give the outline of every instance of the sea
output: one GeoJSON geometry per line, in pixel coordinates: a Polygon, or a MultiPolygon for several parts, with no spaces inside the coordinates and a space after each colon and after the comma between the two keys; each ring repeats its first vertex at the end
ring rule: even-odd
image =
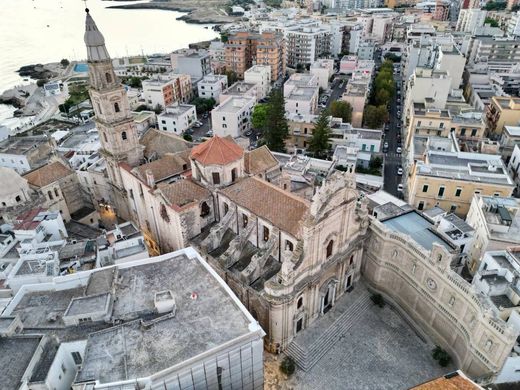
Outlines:
{"type": "MultiPolygon", "coordinates": [[[[20,77],[16,72],[21,66],[40,63],[58,62],[63,58],[80,61],[86,58],[86,51],[83,41],[85,17],[84,7],[88,7],[98,27],[105,37],[107,48],[112,58],[131,55],[165,53],[188,46],[188,44],[217,38],[217,33],[208,25],[189,24],[183,21],[176,20],[182,13],[173,11],[140,9],[134,10],[106,8],[113,5],[135,4],[141,1],[69,0],[1,0],[0,8],[0,94],[5,90],[29,82],[20,77]]],[[[12,116],[13,108],[0,104],[0,124],[12,116]]]]}

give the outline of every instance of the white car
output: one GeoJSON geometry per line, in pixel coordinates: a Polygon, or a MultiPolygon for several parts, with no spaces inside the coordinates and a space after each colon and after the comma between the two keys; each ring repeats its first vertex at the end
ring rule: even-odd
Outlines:
{"type": "Polygon", "coordinates": [[[398,192],[403,192],[403,186],[402,184],[398,184],[397,189],[398,192]]]}
{"type": "Polygon", "coordinates": [[[402,176],[403,172],[403,170],[400,166],[397,171],[397,174],[400,176],[402,176]]]}
{"type": "Polygon", "coordinates": [[[397,147],[396,149],[396,153],[401,154],[402,152],[402,148],[401,147],[397,147]]]}

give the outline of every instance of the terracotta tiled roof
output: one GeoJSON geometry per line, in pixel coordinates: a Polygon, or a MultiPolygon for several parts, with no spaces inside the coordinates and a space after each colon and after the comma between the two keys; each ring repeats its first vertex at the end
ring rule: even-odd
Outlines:
{"type": "Polygon", "coordinates": [[[430,381],[414,387],[410,390],[480,390],[484,389],[463,375],[459,374],[459,371],[430,381]]]}
{"type": "Polygon", "coordinates": [[[246,153],[244,157],[245,168],[246,172],[255,175],[278,166],[279,164],[278,160],[274,157],[266,145],[246,153]]]}
{"type": "Polygon", "coordinates": [[[46,210],[40,207],[39,207],[30,210],[18,216],[17,217],[14,226],[14,230],[31,230],[36,228],[40,224],[41,220],[35,221],[35,217],[38,216],[42,212],[46,210]]]}
{"type": "Polygon", "coordinates": [[[230,138],[222,138],[214,135],[212,138],[201,144],[193,148],[190,157],[205,165],[225,165],[237,160],[242,157],[244,153],[243,149],[239,146],[230,138]]]}
{"type": "Polygon", "coordinates": [[[189,169],[190,165],[188,158],[188,154],[184,152],[172,154],[167,154],[162,158],[135,168],[134,171],[141,180],[146,181],[146,173],[149,169],[154,177],[156,183],[160,181],[181,173],[189,169]]]}
{"type": "Polygon", "coordinates": [[[199,202],[206,199],[211,196],[211,192],[190,180],[178,180],[180,181],[158,187],[164,196],[170,203],[170,204],[181,208],[195,202],[199,202]]]}
{"type": "Polygon", "coordinates": [[[254,177],[250,177],[241,180],[234,184],[220,191],[235,203],[247,209],[257,216],[267,220],[280,229],[298,238],[301,236],[300,226],[305,215],[309,208],[309,203],[305,200],[281,189],[261,179],[254,177]]]}
{"type": "Polygon", "coordinates": [[[35,170],[28,173],[23,176],[28,182],[29,184],[40,188],[52,183],[69,175],[74,172],[69,168],[59,161],[55,161],[35,170]]]}
{"type": "Polygon", "coordinates": [[[190,149],[190,144],[177,135],[155,129],[150,129],[144,134],[140,140],[141,145],[145,146],[144,155],[148,158],[155,154],[159,158],[168,153],[175,153],[190,149]]]}

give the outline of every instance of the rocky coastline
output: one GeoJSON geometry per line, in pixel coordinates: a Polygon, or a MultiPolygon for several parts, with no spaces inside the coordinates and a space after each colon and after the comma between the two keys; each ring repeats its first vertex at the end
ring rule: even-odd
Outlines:
{"type": "Polygon", "coordinates": [[[129,9],[154,9],[181,12],[186,14],[179,17],[177,19],[193,24],[223,24],[232,22],[236,20],[236,17],[230,16],[224,13],[221,9],[225,7],[226,3],[221,1],[185,1],[178,0],[174,1],[152,1],[148,3],[142,3],[118,5],[113,5],[106,8],[129,9]]]}

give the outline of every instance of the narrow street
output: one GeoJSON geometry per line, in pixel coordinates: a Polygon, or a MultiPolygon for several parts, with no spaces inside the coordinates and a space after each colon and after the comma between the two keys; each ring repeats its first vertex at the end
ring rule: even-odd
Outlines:
{"type": "MultiPolygon", "coordinates": [[[[384,190],[395,196],[402,197],[402,192],[398,192],[397,187],[401,182],[401,176],[397,175],[398,168],[402,166],[402,159],[401,154],[397,154],[396,150],[398,146],[398,135],[402,131],[398,128],[398,124],[401,122],[397,115],[398,107],[402,107],[397,102],[397,98],[401,96],[405,92],[401,91],[401,95],[397,95],[397,88],[396,93],[391,101],[389,114],[390,118],[388,131],[385,134],[384,142],[388,142],[388,151],[384,155],[384,190]]],[[[401,74],[393,75],[398,85],[401,83],[401,74]]]]}

